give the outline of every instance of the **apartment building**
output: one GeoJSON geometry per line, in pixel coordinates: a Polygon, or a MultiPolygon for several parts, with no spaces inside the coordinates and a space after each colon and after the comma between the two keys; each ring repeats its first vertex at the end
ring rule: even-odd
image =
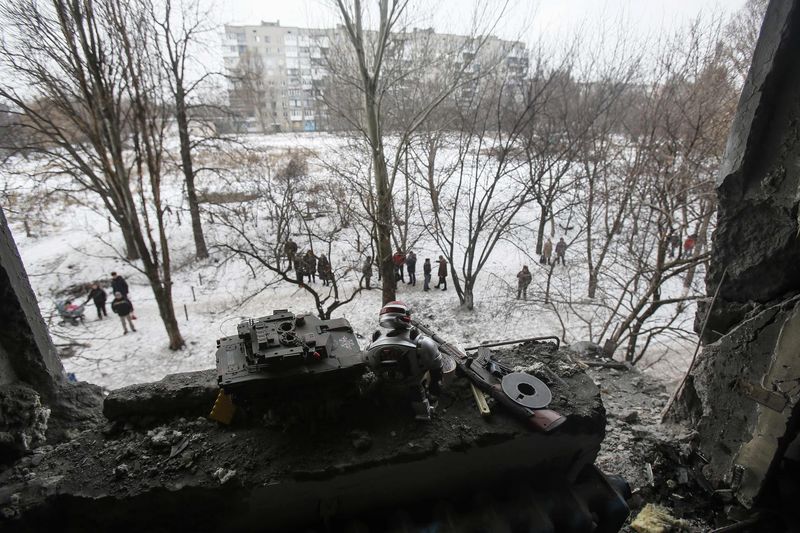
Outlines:
{"type": "MultiPolygon", "coordinates": [[[[240,117],[239,129],[252,132],[311,131],[328,130],[334,122],[321,97],[328,81],[325,54],[330,48],[346,50],[346,36],[342,27],[321,29],[280,26],[279,22],[262,22],[257,25],[228,24],[224,26],[223,50],[224,66],[228,74],[230,103],[240,117]]],[[[468,71],[475,73],[486,66],[482,64],[482,58],[500,57],[502,72],[513,82],[522,83],[527,75],[528,52],[523,42],[503,40],[490,36],[481,47],[480,58],[475,57],[477,45],[466,37],[449,34],[438,34],[428,28],[396,35],[391,61],[411,61],[421,49],[457,50],[458,60],[468,64],[468,71]]],[[[469,91],[477,87],[477,82],[472,87],[468,84],[460,89],[463,96],[469,96],[469,91]]],[[[426,76],[433,77],[437,72],[428,72],[426,76]]]]}

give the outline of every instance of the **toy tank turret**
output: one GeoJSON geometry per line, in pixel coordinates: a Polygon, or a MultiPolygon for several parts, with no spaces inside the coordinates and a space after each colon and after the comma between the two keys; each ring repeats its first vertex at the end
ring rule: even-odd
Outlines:
{"type": "Polygon", "coordinates": [[[290,385],[334,380],[339,381],[357,378],[365,369],[357,339],[348,321],[342,318],[323,320],[311,315],[296,315],[286,310],[276,310],[270,315],[240,322],[237,329],[237,335],[218,339],[216,355],[218,383],[227,394],[243,392],[252,393],[272,391],[290,385]]]}

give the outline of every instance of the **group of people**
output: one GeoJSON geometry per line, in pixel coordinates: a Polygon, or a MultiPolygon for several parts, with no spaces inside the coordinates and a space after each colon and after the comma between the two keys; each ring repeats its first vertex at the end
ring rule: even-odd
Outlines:
{"type": "Polygon", "coordinates": [[[677,233],[673,233],[668,237],[667,241],[670,259],[677,255],[678,260],[684,256],[689,257],[693,255],[697,239],[696,234],[689,234],[683,243],[683,247],[682,244],[681,238],[677,233]]]}
{"type": "Polygon", "coordinates": [[[295,269],[298,283],[302,284],[306,280],[309,282],[316,283],[317,275],[324,286],[329,286],[333,281],[333,274],[330,261],[324,253],[317,257],[310,248],[306,253],[298,252],[298,246],[290,237],[284,244],[284,251],[287,261],[287,270],[295,269]]]}
{"type": "MultiPolygon", "coordinates": [[[[553,255],[554,247],[551,239],[549,237],[544,244],[542,250],[542,254],[540,257],[540,264],[552,265],[551,260],[553,255]]],[[[567,248],[567,244],[562,237],[555,246],[555,264],[565,266],[565,255],[567,248]]]]}
{"type": "MultiPolygon", "coordinates": [[[[416,286],[417,278],[416,274],[417,260],[417,255],[412,251],[404,252],[398,248],[392,257],[392,261],[394,268],[394,276],[395,288],[399,281],[403,282],[408,285],[416,286]],[[406,281],[406,273],[408,276],[408,281],[406,281]]],[[[447,290],[447,262],[445,258],[440,255],[437,261],[438,265],[437,274],[439,279],[437,284],[434,288],[441,288],[442,291],[447,290]]],[[[423,291],[431,291],[430,285],[432,277],[432,264],[430,258],[426,258],[423,264],[423,291]]],[[[366,289],[371,289],[372,268],[373,260],[371,256],[367,256],[364,262],[361,270],[364,278],[366,289]]],[[[379,271],[379,280],[380,278],[380,268],[379,271]]]]}
{"type": "MultiPolygon", "coordinates": [[[[111,305],[112,311],[119,316],[123,329],[123,334],[128,334],[128,326],[132,332],[136,331],[133,321],[136,317],[134,313],[134,308],[128,297],[129,292],[129,288],[126,280],[115,272],[111,272],[111,291],[114,296],[111,305]]],[[[106,292],[95,282],[91,287],[90,291],[84,305],[90,301],[94,302],[97,311],[99,321],[108,316],[106,308],[107,296],[106,292]]]]}

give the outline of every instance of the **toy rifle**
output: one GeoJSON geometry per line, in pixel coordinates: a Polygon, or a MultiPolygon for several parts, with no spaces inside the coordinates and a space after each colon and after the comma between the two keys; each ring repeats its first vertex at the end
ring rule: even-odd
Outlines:
{"type": "Polygon", "coordinates": [[[510,373],[510,369],[506,368],[486,356],[488,351],[488,347],[479,347],[479,357],[475,358],[469,356],[444,340],[427,326],[416,321],[412,320],[412,325],[435,341],[439,346],[440,351],[452,357],[461,373],[465,375],[477,388],[488,395],[516,416],[524,419],[537,430],[548,432],[557,429],[567,418],[552,410],[543,408],[530,408],[522,405],[503,390],[500,376],[510,373]]]}

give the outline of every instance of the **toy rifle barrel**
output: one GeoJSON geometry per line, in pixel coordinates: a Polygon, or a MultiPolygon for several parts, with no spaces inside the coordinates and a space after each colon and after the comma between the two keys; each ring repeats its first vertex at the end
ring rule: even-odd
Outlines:
{"type": "Polygon", "coordinates": [[[452,357],[463,374],[482,391],[486,393],[516,416],[526,419],[532,425],[537,429],[547,432],[553,430],[567,419],[553,410],[546,409],[529,409],[517,403],[504,392],[499,384],[492,384],[489,379],[476,371],[468,362],[468,356],[447,342],[427,326],[412,320],[412,324],[437,343],[442,351],[452,357]]]}

